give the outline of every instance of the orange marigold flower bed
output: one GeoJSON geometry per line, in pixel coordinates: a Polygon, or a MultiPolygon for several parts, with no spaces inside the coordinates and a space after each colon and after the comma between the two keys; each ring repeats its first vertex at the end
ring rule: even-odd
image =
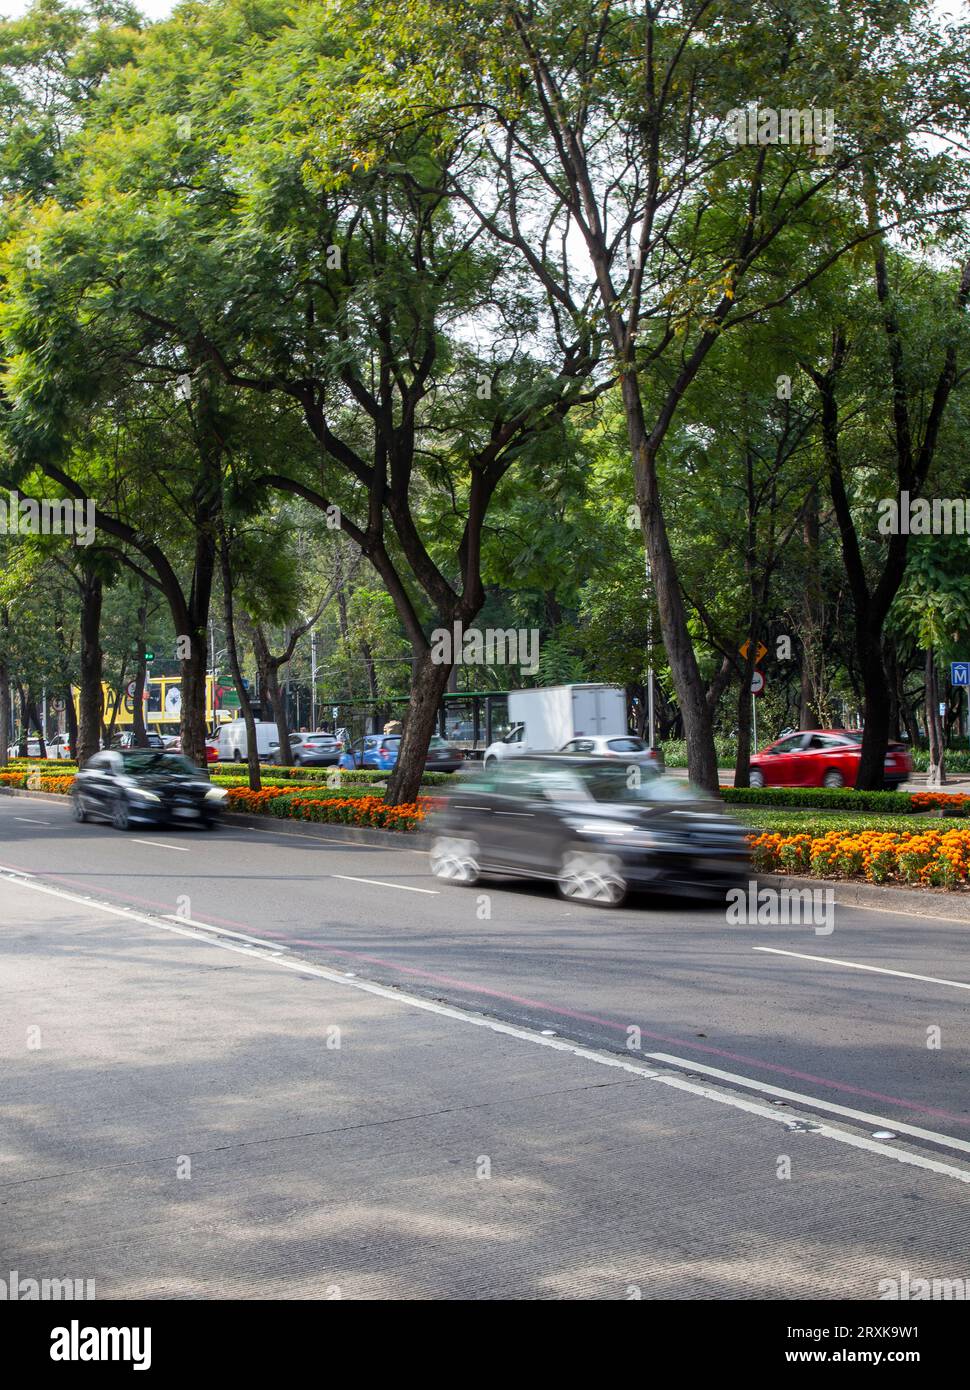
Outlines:
{"type": "Polygon", "coordinates": [[[775,832],[749,836],[756,870],[766,872],[805,873],[826,878],[861,878],[874,883],[896,882],[936,887],[953,888],[968,881],[970,874],[970,830],[911,832],[860,831],[855,834],[832,830],[820,838],[807,835],[783,836],[775,832]]]}

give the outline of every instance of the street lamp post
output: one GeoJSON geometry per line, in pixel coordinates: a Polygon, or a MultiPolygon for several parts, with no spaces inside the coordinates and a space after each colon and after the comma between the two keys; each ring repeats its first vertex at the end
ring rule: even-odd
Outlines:
{"type": "Polygon", "coordinates": [[[311,628],[310,638],[311,642],[311,730],[315,730],[317,726],[316,709],[316,691],[317,653],[315,628],[311,628]]]}

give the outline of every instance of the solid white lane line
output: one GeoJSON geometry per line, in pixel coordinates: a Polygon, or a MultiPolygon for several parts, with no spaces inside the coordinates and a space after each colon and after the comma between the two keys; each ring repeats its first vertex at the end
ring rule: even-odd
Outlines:
{"type": "Polygon", "coordinates": [[[40,826],[49,827],[52,823],[50,822],[37,820],[25,817],[18,816],[13,818],[20,822],[40,826]]]}
{"type": "Polygon", "coordinates": [[[862,1124],[871,1129],[887,1128],[895,1132],[934,1142],[957,1151],[970,1154],[970,1142],[908,1124],[893,1118],[873,1114],[779,1087],[742,1075],[733,1073],[686,1058],[660,1052],[651,1052],[644,1055],[654,1060],[678,1066],[686,1071],[710,1076],[727,1084],[739,1086],[757,1091],[765,1095],[822,1110],[862,1124]]]}
{"type": "Polygon", "coordinates": [[[970,983],[956,981],[909,972],[901,971],[838,959],[793,952],[776,948],[754,947],[752,949],[759,952],[791,957],[804,960],[835,965],[845,968],[865,971],[923,982],[970,990],[970,983]]]}
{"type": "Polygon", "coordinates": [[[400,890],[433,895],[440,895],[439,890],[432,890],[402,885],[385,881],[337,874],[329,876],[341,880],[387,887],[400,890]]]}
{"type": "MultiPolygon", "coordinates": [[[[233,952],[301,974],[311,975],[346,988],[356,989],[393,1002],[558,1051],[648,1080],[775,1122],[788,1125],[794,1116],[753,1100],[720,1091],[662,1071],[654,1071],[611,1054],[601,1054],[557,1038],[529,1032],[521,1028],[415,996],[339,972],[278,955],[271,956],[244,945],[238,945],[126,909],[118,908],[10,875],[10,881],[22,887],[73,902],[85,908],[103,911],[207,944],[212,948],[233,952]]],[[[927,1156],[906,1152],[825,1124],[811,1132],[889,1160],[931,1171],[970,1185],[970,1169],[957,1168],[927,1156]]],[[[946,1136],[916,1129],[894,1122],[880,1122],[880,1128],[890,1125],[896,1131],[920,1135],[951,1147],[964,1147],[946,1136]]],[[[707,1070],[681,1059],[670,1059],[691,1070],[707,1070]]],[[[804,1098],[810,1107],[818,1109],[820,1103],[809,1097],[804,1098]]],[[[737,1080],[752,1084],[745,1077],[737,1080]]]]}
{"type": "Polygon", "coordinates": [[[281,942],[276,942],[223,928],[177,914],[165,914],[168,920],[194,927],[207,931],[241,940],[277,951],[281,951],[291,949],[281,942]]]}
{"type": "Polygon", "coordinates": [[[178,846],[155,840],[150,840],[133,838],[132,842],[150,846],[173,850],[180,852],[190,852],[187,847],[178,846]]]}

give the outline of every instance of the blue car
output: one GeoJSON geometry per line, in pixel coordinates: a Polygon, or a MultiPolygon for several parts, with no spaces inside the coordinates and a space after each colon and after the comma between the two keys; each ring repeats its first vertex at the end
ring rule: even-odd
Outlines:
{"type": "Polygon", "coordinates": [[[368,735],[358,739],[340,756],[339,767],[349,769],[373,769],[387,771],[395,768],[400,744],[400,735],[368,735]]]}

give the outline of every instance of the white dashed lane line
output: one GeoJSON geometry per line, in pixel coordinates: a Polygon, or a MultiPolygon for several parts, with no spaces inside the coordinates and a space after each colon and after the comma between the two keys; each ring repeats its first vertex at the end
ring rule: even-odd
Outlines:
{"type": "Polygon", "coordinates": [[[183,852],[190,852],[187,847],[173,845],[162,841],[141,839],[133,837],[132,842],[144,845],[183,852]]]}
{"type": "Polygon", "coordinates": [[[398,884],[380,880],[336,874],[330,876],[340,880],[386,887],[403,891],[407,891],[432,895],[440,895],[438,890],[431,890],[398,884]]]}
{"type": "Polygon", "coordinates": [[[829,958],[793,952],[777,948],[753,947],[754,951],[832,965],[922,982],[969,990],[970,983],[956,981],[859,963],[852,962],[836,958],[829,958]]]}

